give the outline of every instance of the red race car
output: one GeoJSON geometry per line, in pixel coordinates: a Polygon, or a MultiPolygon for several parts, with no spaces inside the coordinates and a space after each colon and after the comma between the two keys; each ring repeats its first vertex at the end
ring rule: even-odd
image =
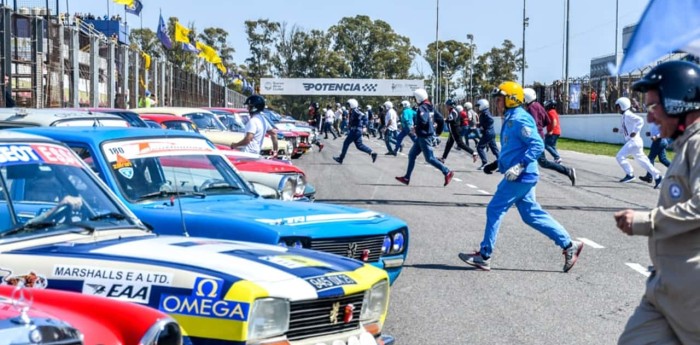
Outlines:
{"type": "Polygon", "coordinates": [[[21,276],[7,276],[0,279],[0,283],[27,282],[27,288],[8,285],[0,286],[0,344],[110,344],[181,345],[183,341],[180,327],[172,318],[157,310],[135,304],[105,298],[55,290],[48,290],[37,288],[29,288],[30,284],[39,287],[46,284],[46,279],[31,273],[21,276]]]}

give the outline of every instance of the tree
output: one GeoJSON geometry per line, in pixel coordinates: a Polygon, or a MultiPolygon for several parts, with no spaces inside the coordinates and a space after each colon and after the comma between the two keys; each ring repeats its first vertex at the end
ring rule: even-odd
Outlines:
{"type": "Polygon", "coordinates": [[[472,51],[467,43],[453,40],[448,41],[441,41],[430,43],[427,48],[424,57],[434,69],[436,65],[436,60],[439,55],[440,59],[440,66],[439,66],[441,78],[440,85],[445,85],[446,82],[449,82],[449,90],[455,90],[459,87],[464,87],[464,77],[455,81],[453,77],[459,74],[464,74],[468,69],[472,51]]]}
{"type": "Polygon", "coordinates": [[[381,20],[372,21],[368,16],[359,15],[352,18],[348,17],[342,18],[339,23],[329,28],[330,40],[334,42],[333,51],[340,52],[351,70],[346,77],[355,78],[404,78],[408,76],[410,67],[414,58],[419,52],[417,48],[411,46],[409,38],[396,34],[388,23],[381,20]]]}
{"type": "Polygon", "coordinates": [[[134,29],[130,31],[129,37],[130,47],[133,49],[137,49],[142,51],[146,53],[152,57],[158,57],[163,55],[163,49],[161,44],[157,37],[155,32],[148,28],[143,29],[134,29]]]}
{"type": "Polygon", "coordinates": [[[258,86],[261,77],[270,75],[271,66],[272,50],[277,37],[276,33],[280,30],[280,23],[276,22],[272,22],[267,19],[259,19],[256,21],[245,21],[247,38],[250,48],[251,57],[247,58],[245,61],[248,65],[254,81],[258,86]]]}
{"type": "Polygon", "coordinates": [[[501,48],[494,47],[488,52],[480,56],[474,66],[475,71],[474,76],[474,82],[478,87],[482,95],[487,94],[494,88],[504,81],[513,81],[517,80],[517,72],[522,70],[522,49],[516,49],[514,44],[509,40],[504,40],[501,48]]]}

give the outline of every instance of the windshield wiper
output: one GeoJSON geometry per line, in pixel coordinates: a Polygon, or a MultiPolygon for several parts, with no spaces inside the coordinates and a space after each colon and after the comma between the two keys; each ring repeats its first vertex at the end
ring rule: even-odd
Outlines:
{"type": "Polygon", "coordinates": [[[128,218],[124,215],[120,213],[112,212],[106,212],[108,213],[99,214],[95,216],[88,218],[89,221],[95,221],[107,219],[122,220],[128,218]]]}
{"type": "Polygon", "coordinates": [[[140,201],[155,198],[160,198],[172,196],[192,196],[196,197],[205,198],[207,194],[196,192],[187,192],[179,191],[175,192],[163,191],[156,192],[145,194],[141,196],[136,200],[140,201]]]}
{"type": "Polygon", "coordinates": [[[48,221],[32,222],[29,221],[19,225],[4,232],[0,233],[0,237],[5,237],[10,235],[28,231],[33,230],[37,230],[44,229],[58,225],[53,222],[48,221]]]}

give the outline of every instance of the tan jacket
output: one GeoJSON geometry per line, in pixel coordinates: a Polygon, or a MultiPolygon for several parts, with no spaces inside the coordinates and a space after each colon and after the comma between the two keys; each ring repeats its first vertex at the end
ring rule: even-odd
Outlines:
{"type": "Polygon", "coordinates": [[[655,271],[647,282],[646,296],[652,304],[665,315],[679,337],[685,343],[700,343],[700,123],[695,123],[689,127],[681,137],[677,138],[673,145],[676,154],[662,183],[657,207],[649,212],[635,212],[633,224],[633,234],[647,236],[650,255],[655,271]]]}

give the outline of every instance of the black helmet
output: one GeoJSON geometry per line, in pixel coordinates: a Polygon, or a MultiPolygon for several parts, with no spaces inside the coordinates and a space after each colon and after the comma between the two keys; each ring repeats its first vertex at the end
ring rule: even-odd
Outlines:
{"type": "Polygon", "coordinates": [[[700,66],[686,61],[670,61],[660,64],[655,67],[641,79],[633,84],[633,90],[641,92],[645,92],[649,90],[657,90],[659,94],[660,104],[668,115],[672,117],[678,117],[687,114],[688,112],[700,109],[700,66]]]}
{"type": "Polygon", "coordinates": [[[266,103],[265,99],[262,96],[258,95],[252,95],[248,97],[244,103],[244,105],[247,105],[250,112],[255,113],[263,111],[265,109],[266,103]]]}
{"type": "Polygon", "coordinates": [[[556,108],[557,103],[556,102],[555,100],[546,100],[544,104],[545,109],[548,110],[556,108]]]}
{"type": "Polygon", "coordinates": [[[456,103],[453,99],[448,99],[445,101],[445,105],[450,107],[454,107],[456,103]]]}

